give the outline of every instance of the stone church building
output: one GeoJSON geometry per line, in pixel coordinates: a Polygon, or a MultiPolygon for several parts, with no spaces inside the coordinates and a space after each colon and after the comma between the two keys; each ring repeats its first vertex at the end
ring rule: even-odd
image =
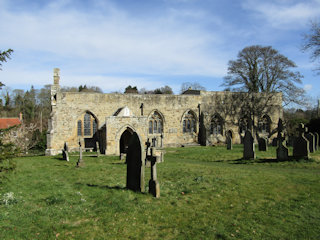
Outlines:
{"type": "MultiPolygon", "coordinates": [[[[95,148],[97,142],[102,153],[108,155],[119,155],[126,152],[129,139],[134,131],[138,134],[143,142],[154,139],[158,146],[165,147],[198,144],[201,133],[201,114],[205,113],[202,117],[207,121],[202,121],[206,131],[206,140],[207,144],[225,143],[227,133],[231,136],[234,143],[240,143],[246,127],[244,123],[244,116],[233,116],[238,121],[231,121],[227,115],[223,112],[221,107],[227,105],[220,97],[228,95],[237,97],[239,93],[229,92],[216,92],[189,90],[180,95],[158,94],[107,94],[91,92],[61,92],[60,87],[60,70],[56,68],[54,72],[54,83],[51,87],[51,113],[47,136],[46,155],[55,155],[61,152],[66,141],[70,149],[79,147],[79,141],[84,148],[95,148]]],[[[282,117],[282,93],[275,93],[270,106],[261,119],[257,119],[260,133],[268,136],[277,126],[278,119],[282,117]]]]}

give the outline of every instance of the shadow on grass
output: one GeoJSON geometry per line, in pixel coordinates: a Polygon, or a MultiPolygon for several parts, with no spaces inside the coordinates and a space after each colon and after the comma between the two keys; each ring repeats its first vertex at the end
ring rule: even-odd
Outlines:
{"type": "Polygon", "coordinates": [[[282,162],[282,163],[286,162],[290,163],[288,162],[314,162],[314,159],[310,158],[309,159],[301,158],[294,158],[293,156],[289,156],[289,159],[287,160],[279,160],[275,158],[261,158],[251,159],[247,160],[242,158],[241,159],[231,160],[228,162],[231,164],[245,164],[262,163],[278,163],[282,162]]]}
{"type": "Polygon", "coordinates": [[[124,190],[130,190],[126,188],[125,187],[117,186],[110,186],[106,185],[104,186],[93,184],[85,184],[89,187],[94,187],[104,189],[109,189],[124,190]]]}

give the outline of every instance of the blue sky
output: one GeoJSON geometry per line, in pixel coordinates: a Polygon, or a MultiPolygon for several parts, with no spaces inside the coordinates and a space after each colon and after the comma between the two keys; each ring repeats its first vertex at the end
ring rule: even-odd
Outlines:
{"type": "Polygon", "coordinates": [[[152,89],[166,85],[170,85],[177,94],[183,82],[198,82],[209,90],[216,91],[223,90],[221,85],[226,74],[228,61],[236,59],[238,52],[247,46],[254,45],[272,46],[297,64],[297,70],[304,75],[303,86],[310,97],[320,98],[319,77],[312,71],[315,67],[309,58],[310,54],[301,52],[300,48],[304,34],[309,31],[311,20],[319,21],[320,11],[320,0],[297,1],[293,0],[224,0],[62,0],[49,1],[42,0],[0,0],[0,50],[11,48],[15,50],[11,60],[3,65],[3,69],[0,73],[0,81],[12,89],[29,89],[32,84],[37,88],[53,82],[53,68],[57,67],[61,69],[61,86],[78,86],[82,84],[101,87],[105,92],[122,91],[130,84],[142,88],[152,89]]]}

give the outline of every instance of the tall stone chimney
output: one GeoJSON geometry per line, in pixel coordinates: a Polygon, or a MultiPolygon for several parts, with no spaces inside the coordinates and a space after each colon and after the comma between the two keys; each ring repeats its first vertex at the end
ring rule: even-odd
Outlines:
{"type": "Polygon", "coordinates": [[[54,76],[53,74],[54,81],[54,85],[59,85],[60,77],[60,69],[58,68],[54,68],[54,76]]]}

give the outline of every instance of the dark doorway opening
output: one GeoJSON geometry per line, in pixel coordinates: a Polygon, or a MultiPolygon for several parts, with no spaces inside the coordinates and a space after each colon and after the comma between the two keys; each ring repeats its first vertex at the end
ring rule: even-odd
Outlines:
{"type": "Polygon", "coordinates": [[[123,154],[126,154],[128,149],[129,141],[132,135],[133,135],[133,131],[130,129],[126,129],[122,134],[120,140],[120,156],[123,152],[123,154]]]}

